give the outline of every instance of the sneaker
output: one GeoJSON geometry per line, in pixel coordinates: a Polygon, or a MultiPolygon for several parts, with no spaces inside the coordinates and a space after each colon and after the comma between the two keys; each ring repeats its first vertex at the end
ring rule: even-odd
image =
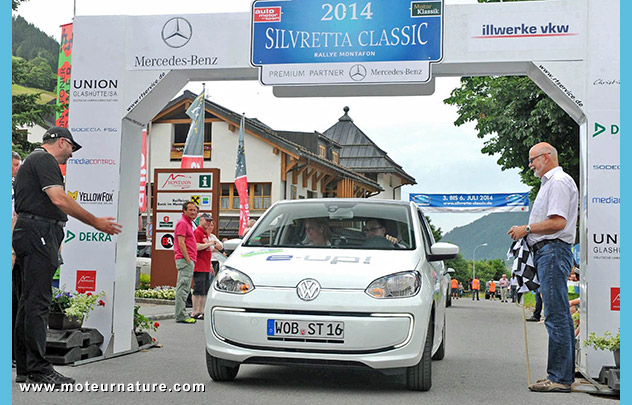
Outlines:
{"type": "Polygon", "coordinates": [[[16,375],[15,382],[18,383],[25,383],[27,380],[27,376],[25,375],[16,375]]]}
{"type": "Polygon", "coordinates": [[[529,386],[530,391],[543,392],[570,392],[572,386],[553,382],[547,379],[543,380],[539,380],[535,383],[529,386]]]}
{"type": "Polygon", "coordinates": [[[43,374],[39,373],[33,373],[28,375],[27,381],[28,383],[45,384],[54,384],[55,388],[59,388],[63,384],[75,384],[75,379],[68,377],[64,376],[53,369],[52,371],[43,374]]]}
{"type": "Polygon", "coordinates": [[[195,319],[191,317],[187,318],[183,319],[185,320],[175,321],[178,323],[194,324],[196,323],[196,319],[195,319]]]}
{"type": "Polygon", "coordinates": [[[526,319],[527,322],[540,322],[540,319],[538,318],[536,318],[532,316],[532,317],[526,319]]]}

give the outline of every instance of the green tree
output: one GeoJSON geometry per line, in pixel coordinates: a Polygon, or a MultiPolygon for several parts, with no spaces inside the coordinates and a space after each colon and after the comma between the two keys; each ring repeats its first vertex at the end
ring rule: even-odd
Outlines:
{"type": "Polygon", "coordinates": [[[545,141],[554,146],[558,152],[560,165],[579,185],[579,127],[564,111],[527,77],[508,76],[498,77],[462,77],[460,88],[454,89],[444,103],[457,106],[458,117],[454,124],[458,126],[468,122],[476,122],[477,137],[486,140],[481,153],[498,156],[498,163],[502,169],[518,168],[523,182],[532,187],[531,196],[533,200],[539,188],[540,183],[528,166],[528,153],[530,148],[537,143],[545,141]]]}
{"type": "Polygon", "coordinates": [[[431,222],[430,218],[427,216],[425,216],[426,220],[427,221],[429,225],[434,238],[436,242],[442,239],[442,233],[441,228],[436,228],[431,222]]]}
{"type": "Polygon", "coordinates": [[[465,285],[468,278],[471,278],[472,274],[471,266],[471,262],[463,258],[462,254],[458,254],[456,258],[445,261],[446,267],[452,268],[456,271],[452,278],[456,278],[460,282],[461,282],[465,285]]]}
{"type": "MultiPolygon", "coordinates": [[[[13,149],[23,155],[30,152],[35,146],[27,141],[24,131],[19,130],[22,127],[35,124],[45,125],[41,116],[54,113],[56,110],[54,105],[39,103],[40,93],[26,94],[14,94],[12,97],[12,133],[13,149]]],[[[20,83],[27,75],[28,63],[20,58],[13,58],[12,75],[12,83],[20,83]]]]}

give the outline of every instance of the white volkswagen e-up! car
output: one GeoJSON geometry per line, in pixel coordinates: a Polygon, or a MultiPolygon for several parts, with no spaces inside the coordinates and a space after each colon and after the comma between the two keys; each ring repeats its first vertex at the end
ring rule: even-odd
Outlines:
{"type": "Polygon", "coordinates": [[[235,378],[241,364],[330,365],[354,367],[368,367],[390,373],[405,372],[408,389],[427,390],[431,387],[431,360],[441,360],[445,353],[445,267],[442,260],[456,257],[459,247],[445,243],[436,243],[421,210],[414,203],[367,199],[310,199],[278,202],[268,209],[242,243],[222,266],[212,285],[205,311],[206,356],[209,375],[216,381],[229,381],[235,378]]]}

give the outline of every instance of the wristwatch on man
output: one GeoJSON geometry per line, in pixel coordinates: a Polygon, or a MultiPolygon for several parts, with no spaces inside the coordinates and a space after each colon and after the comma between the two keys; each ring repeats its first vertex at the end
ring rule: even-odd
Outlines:
{"type": "Polygon", "coordinates": [[[526,228],[525,229],[528,235],[531,231],[531,229],[530,225],[526,225],[526,228]]]}

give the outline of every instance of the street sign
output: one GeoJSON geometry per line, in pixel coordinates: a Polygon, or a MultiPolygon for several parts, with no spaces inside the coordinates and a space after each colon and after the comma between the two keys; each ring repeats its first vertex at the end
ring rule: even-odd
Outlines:
{"type": "Polygon", "coordinates": [[[443,1],[378,0],[349,2],[322,0],[259,0],[252,4],[252,23],[251,64],[260,68],[260,79],[263,84],[282,85],[369,83],[425,82],[430,81],[430,63],[442,60],[443,15],[443,1]]]}

